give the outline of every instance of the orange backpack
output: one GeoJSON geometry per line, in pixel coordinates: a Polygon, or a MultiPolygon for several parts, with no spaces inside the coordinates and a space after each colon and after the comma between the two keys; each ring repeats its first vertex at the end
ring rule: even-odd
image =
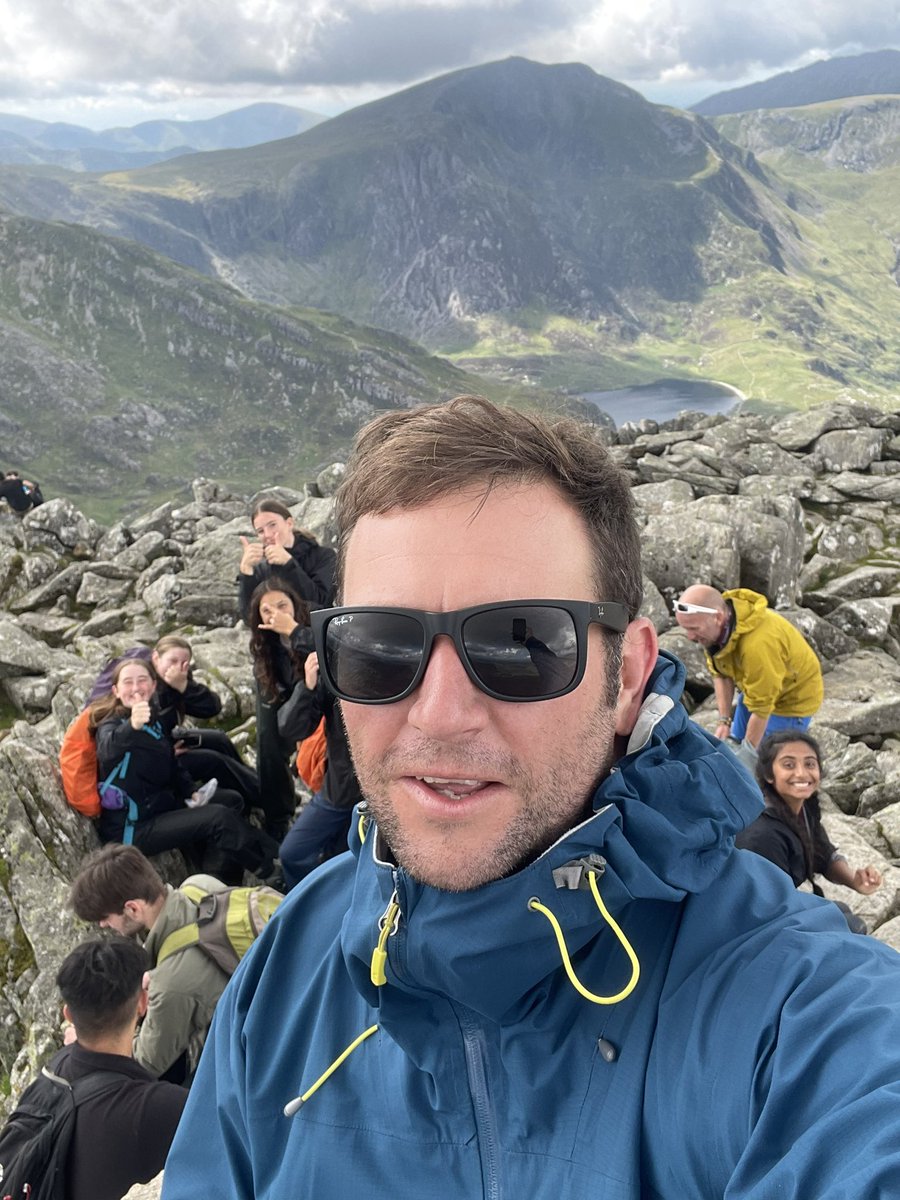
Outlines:
{"type": "Polygon", "coordinates": [[[327,752],[324,716],[316,729],[310,736],[297,743],[296,768],[298,775],[314,794],[322,789],[325,773],[327,752]]]}
{"type": "Polygon", "coordinates": [[[86,709],[68,726],[62,742],[59,761],[65,795],[69,805],[89,818],[99,817],[101,810],[100,796],[98,792],[98,769],[95,738],[89,727],[90,711],[86,709]]]}

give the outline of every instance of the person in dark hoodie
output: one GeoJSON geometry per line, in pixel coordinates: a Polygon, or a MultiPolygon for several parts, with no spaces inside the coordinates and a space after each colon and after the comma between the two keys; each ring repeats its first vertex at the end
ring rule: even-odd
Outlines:
{"type": "Polygon", "coordinates": [[[246,621],[249,612],[251,597],[258,586],[273,574],[286,583],[308,604],[319,606],[331,603],[334,586],[335,552],[329,547],[321,546],[310,533],[296,528],[291,511],[278,500],[264,498],[257,502],[250,516],[258,541],[241,536],[242,550],[238,577],[241,613],[246,621]]]}
{"type": "Polygon", "coordinates": [[[301,810],[280,848],[279,855],[284,873],[286,888],[291,889],[322,861],[347,849],[346,837],[353,809],[362,799],[345,732],[335,698],[320,678],[316,653],[311,653],[304,663],[304,675],[278,713],[279,730],[283,736],[295,742],[311,737],[323,719],[325,723],[326,755],[324,776],[321,788],[301,810]]]}
{"type": "Polygon", "coordinates": [[[308,620],[309,607],[288,582],[274,575],[257,587],[251,597],[247,620],[251,632],[250,649],[257,692],[257,773],[259,778],[261,803],[266,817],[266,829],[280,843],[291,826],[297,802],[290,762],[296,748],[296,738],[282,730],[279,718],[281,709],[303,677],[305,660],[313,645],[308,620]]]}
{"type": "Polygon", "coordinates": [[[365,803],[351,825],[351,849],[311,873],[286,898],[225,990],[166,1169],[162,1200],[280,1200],[300,1189],[319,1200],[398,1200],[598,1196],[608,1200],[835,1200],[895,1195],[900,1174],[900,955],[874,938],[853,937],[836,908],[795,890],[789,878],[734,846],[734,837],[762,808],[758,786],[723,744],[691,722],[681,702],[685,668],[658,647],[653,623],[643,615],[639,534],[628,476],[613,462],[592,428],[461,397],[445,404],[385,413],[360,432],[337,500],[342,606],[311,613],[320,673],[340,705],[365,803]]]}

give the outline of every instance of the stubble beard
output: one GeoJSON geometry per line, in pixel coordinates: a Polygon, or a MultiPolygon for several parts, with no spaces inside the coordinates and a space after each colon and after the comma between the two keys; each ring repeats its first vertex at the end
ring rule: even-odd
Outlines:
{"type": "Polygon", "coordinates": [[[380,831],[399,866],[421,883],[450,892],[468,891],[510,875],[535,860],[565,833],[589,816],[592,796],[614,761],[615,709],[604,703],[591,714],[573,743],[580,751],[579,758],[549,764],[537,774],[524,768],[514,756],[482,751],[476,746],[466,748],[464,761],[460,758],[457,778],[500,780],[519,797],[516,810],[500,836],[480,851],[460,856],[455,829],[435,823],[431,837],[419,839],[407,832],[390,799],[391,786],[406,761],[448,761],[447,748],[424,737],[400,751],[393,749],[375,763],[354,759],[361,788],[380,831]]]}

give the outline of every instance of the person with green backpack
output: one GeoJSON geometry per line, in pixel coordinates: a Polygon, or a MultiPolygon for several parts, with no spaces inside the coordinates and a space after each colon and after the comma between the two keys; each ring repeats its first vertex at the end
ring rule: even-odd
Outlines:
{"type": "Polygon", "coordinates": [[[148,859],[133,845],[110,843],[90,857],[72,884],[69,904],[79,918],[126,936],[140,936],[150,960],[148,1010],[134,1040],[134,1058],[157,1077],[189,1086],[218,1001],[235,967],[283,897],[269,887],[228,887],[214,877],[201,874],[191,876],[176,889],[166,885],[148,859]]]}

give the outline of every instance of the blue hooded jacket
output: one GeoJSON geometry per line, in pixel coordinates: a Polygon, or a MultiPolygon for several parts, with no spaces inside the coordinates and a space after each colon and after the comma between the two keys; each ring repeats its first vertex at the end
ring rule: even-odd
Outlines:
{"type": "Polygon", "coordinates": [[[796,892],[789,878],[761,858],[733,849],[733,835],[761,811],[759,790],[732,756],[688,719],[680,703],[683,667],[661,655],[627,752],[597,790],[591,816],[515,875],[464,893],[442,893],[381,860],[376,827],[292,893],[243,962],[222,999],[166,1169],[163,1200],[373,1199],[524,1200],[586,1196],[615,1200],[737,1200],[870,1198],[900,1194],[900,955],[871,939],[852,936],[834,905],[796,892]],[[381,986],[373,982],[373,951],[381,943],[385,951],[381,986]],[[317,1088],[312,1085],[365,1033],[317,1088]],[[563,950],[546,912],[559,922],[563,950]]]}

